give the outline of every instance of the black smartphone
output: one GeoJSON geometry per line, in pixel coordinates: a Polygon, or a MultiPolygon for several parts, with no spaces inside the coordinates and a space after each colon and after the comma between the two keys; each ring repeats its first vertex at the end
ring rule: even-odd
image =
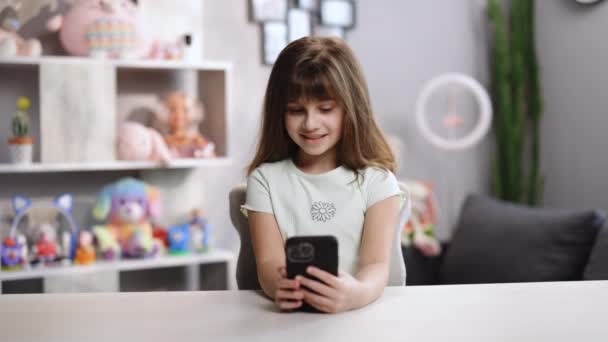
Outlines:
{"type": "MultiPolygon", "coordinates": [[[[287,278],[292,279],[298,275],[302,275],[315,280],[321,281],[305,272],[308,266],[314,266],[336,276],[338,275],[338,241],[334,236],[326,235],[322,236],[300,236],[287,239],[285,246],[287,278]]],[[[304,303],[300,310],[306,311],[319,312],[314,307],[304,303]]]]}

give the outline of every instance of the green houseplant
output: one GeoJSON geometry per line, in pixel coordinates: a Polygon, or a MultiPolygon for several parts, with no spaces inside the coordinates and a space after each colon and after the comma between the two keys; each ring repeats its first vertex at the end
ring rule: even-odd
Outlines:
{"type": "Polygon", "coordinates": [[[493,187],[495,196],[503,200],[527,204],[532,206],[541,204],[544,187],[544,180],[540,173],[540,120],[542,112],[542,98],[539,81],[539,71],[534,42],[534,0],[511,0],[509,15],[505,15],[500,0],[488,0],[488,15],[493,31],[493,41],[491,59],[492,91],[496,116],[495,127],[497,152],[493,167],[494,171],[494,182],[493,187]]]}

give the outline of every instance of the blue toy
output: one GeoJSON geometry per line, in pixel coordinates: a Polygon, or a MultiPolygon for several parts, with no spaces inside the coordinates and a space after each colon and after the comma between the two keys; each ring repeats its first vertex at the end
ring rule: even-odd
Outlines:
{"type": "Polygon", "coordinates": [[[168,230],[169,254],[172,255],[184,255],[189,253],[190,233],[190,226],[187,222],[186,224],[176,225],[169,228],[168,230]]]}

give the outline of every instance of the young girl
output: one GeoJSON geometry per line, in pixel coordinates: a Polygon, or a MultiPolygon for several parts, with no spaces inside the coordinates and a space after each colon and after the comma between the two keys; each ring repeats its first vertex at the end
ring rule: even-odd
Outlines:
{"type": "Polygon", "coordinates": [[[247,210],[260,285],[265,293],[272,298],[281,310],[297,309],[305,302],[322,311],[335,313],[362,307],[378,298],[387,284],[390,260],[389,256],[401,206],[400,189],[393,173],[396,167],[393,155],[372,114],[367,87],[359,65],[350,48],[340,39],[304,37],[291,43],[280,54],[271,72],[264,101],[261,137],[256,154],[248,169],[247,200],[243,208],[247,210]],[[299,235],[335,235],[339,246],[339,273],[338,277],[310,266],[307,272],[323,282],[299,276],[294,279],[286,279],[284,242],[287,238],[299,235]]]}

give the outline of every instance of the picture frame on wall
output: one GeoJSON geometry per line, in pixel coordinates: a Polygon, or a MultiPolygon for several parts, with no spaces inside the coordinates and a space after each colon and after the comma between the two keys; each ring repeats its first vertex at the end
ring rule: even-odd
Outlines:
{"type": "Polygon", "coordinates": [[[320,16],[320,24],[324,26],[334,26],[346,29],[354,28],[356,15],[355,10],[355,4],[353,0],[320,0],[320,8],[319,12],[320,16]]]}
{"type": "Polygon", "coordinates": [[[273,65],[279,54],[288,42],[288,31],[286,22],[271,22],[273,21],[261,24],[262,32],[262,42],[263,46],[262,51],[262,60],[265,65],[273,65]]]}
{"type": "Polygon", "coordinates": [[[312,19],[311,14],[308,10],[297,8],[291,8],[288,13],[288,41],[291,42],[300,38],[312,35],[312,19]]]}
{"type": "Polygon", "coordinates": [[[297,8],[299,8],[307,10],[313,12],[318,12],[319,8],[319,0],[295,0],[297,8]]]}
{"type": "Polygon", "coordinates": [[[249,5],[250,21],[257,22],[280,21],[286,21],[287,17],[288,5],[288,0],[249,0],[249,5]]]}
{"type": "Polygon", "coordinates": [[[320,25],[315,27],[314,34],[315,36],[324,37],[335,37],[339,38],[343,40],[345,39],[345,29],[335,26],[326,26],[320,25]]]}

